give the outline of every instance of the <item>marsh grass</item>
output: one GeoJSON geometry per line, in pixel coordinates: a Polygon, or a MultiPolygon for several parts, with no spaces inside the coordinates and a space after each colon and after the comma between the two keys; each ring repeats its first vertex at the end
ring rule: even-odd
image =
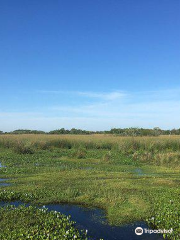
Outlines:
{"type": "MultiPolygon", "coordinates": [[[[154,215],[158,220],[161,208],[156,207],[156,203],[161,205],[164,212],[166,208],[170,208],[168,204],[164,204],[168,198],[179,203],[178,198],[180,194],[179,184],[180,184],[180,137],[139,137],[135,138],[107,136],[70,136],[22,135],[18,136],[12,135],[0,137],[0,162],[8,167],[0,169],[0,175],[4,178],[9,178],[12,185],[5,188],[1,187],[0,200],[10,201],[19,199],[26,202],[40,203],[44,204],[65,202],[85,205],[99,207],[106,211],[109,223],[117,225],[138,220],[144,220],[149,219],[154,215]],[[29,146],[34,152],[22,151],[17,151],[18,144],[22,145],[21,150],[29,146]],[[143,174],[138,175],[136,169],[141,169],[143,174]]],[[[174,220],[173,215],[165,215],[161,220],[161,226],[171,226],[176,229],[175,236],[180,232],[178,222],[174,220]]],[[[176,211],[180,215],[180,208],[172,204],[171,211],[176,211]]]]}
{"type": "Polygon", "coordinates": [[[94,135],[86,136],[72,136],[64,135],[62,136],[56,135],[8,135],[0,136],[0,147],[10,148],[14,147],[14,148],[22,146],[28,145],[32,147],[37,150],[37,149],[48,150],[46,149],[58,148],[62,149],[83,148],[87,150],[96,149],[113,150],[117,150],[125,154],[132,154],[136,152],[146,152],[155,153],[163,151],[170,151],[168,152],[180,151],[180,137],[173,137],[175,136],[169,137],[165,136],[161,137],[122,137],[94,135]]]}

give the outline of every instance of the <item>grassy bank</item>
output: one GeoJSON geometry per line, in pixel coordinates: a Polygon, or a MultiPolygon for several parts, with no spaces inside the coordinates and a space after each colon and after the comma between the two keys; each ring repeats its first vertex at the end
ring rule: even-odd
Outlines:
{"type": "Polygon", "coordinates": [[[8,167],[0,169],[0,176],[3,178],[9,178],[12,185],[5,188],[2,187],[0,193],[0,199],[8,201],[13,200],[19,200],[35,203],[41,203],[45,204],[62,202],[79,203],[84,205],[99,207],[106,210],[108,221],[113,224],[121,224],[138,220],[148,220],[152,225],[168,229],[172,227],[174,231],[170,239],[177,239],[180,229],[178,221],[180,213],[179,206],[180,161],[180,137],[139,137],[135,138],[125,137],[95,135],[87,136],[25,135],[9,135],[0,137],[0,162],[8,167]],[[174,218],[173,210],[177,212],[176,218],[174,218]],[[166,211],[171,208],[172,214],[166,211]],[[160,220],[160,212],[164,213],[160,220]]]}

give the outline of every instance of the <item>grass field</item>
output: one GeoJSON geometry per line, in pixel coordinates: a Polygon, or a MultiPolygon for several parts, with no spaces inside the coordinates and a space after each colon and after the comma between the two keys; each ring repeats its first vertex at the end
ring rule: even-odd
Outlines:
{"type": "MultiPolygon", "coordinates": [[[[180,229],[179,221],[180,217],[180,140],[180,136],[138,137],[134,138],[130,137],[122,137],[107,135],[90,135],[88,136],[76,135],[0,135],[0,162],[7,167],[0,169],[0,178],[10,178],[9,182],[13,184],[0,189],[0,200],[4,201],[19,200],[38,204],[57,203],[63,202],[68,203],[76,203],[89,206],[100,207],[106,211],[109,223],[117,225],[138,220],[146,220],[153,227],[159,229],[168,229],[173,228],[173,234],[167,235],[169,239],[179,239],[180,229]]],[[[5,217],[2,223],[0,219],[0,229],[1,235],[4,230],[9,218],[5,217]]],[[[0,214],[4,214],[8,211],[6,211],[0,214]]]]}

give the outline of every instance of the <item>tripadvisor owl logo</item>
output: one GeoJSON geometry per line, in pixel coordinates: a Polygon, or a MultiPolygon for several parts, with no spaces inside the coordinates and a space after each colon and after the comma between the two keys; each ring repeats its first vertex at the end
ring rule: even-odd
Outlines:
{"type": "Polygon", "coordinates": [[[136,235],[142,235],[143,233],[143,229],[141,227],[137,227],[135,230],[136,235]]]}

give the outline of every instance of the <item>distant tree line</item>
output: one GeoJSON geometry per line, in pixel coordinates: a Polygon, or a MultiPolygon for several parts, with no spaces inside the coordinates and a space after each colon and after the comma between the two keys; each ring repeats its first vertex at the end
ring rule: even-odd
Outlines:
{"type": "Polygon", "coordinates": [[[32,130],[22,129],[18,129],[20,130],[15,130],[10,132],[6,132],[0,131],[0,134],[44,134],[47,132],[36,130],[32,130]]]}
{"type": "Polygon", "coordinates": [[[156,127],[152,129],[138,128],[112,128],[111,130],[99,131],[90,131],[73,128],[70,130],[68,130],[64,128],[59,129],[47,132],[38,130],[34,130],[20,129],[14,131],[8,132],[6,132],[0,131],[0,134],[61,134],[59,135],[66,134],[86,135],[95,134],[110,134],[122,136],[150,136],[169,135],[180,135],[180,128],[178,129],[167,130],[163,130],[158,127],[156,127]]]}

